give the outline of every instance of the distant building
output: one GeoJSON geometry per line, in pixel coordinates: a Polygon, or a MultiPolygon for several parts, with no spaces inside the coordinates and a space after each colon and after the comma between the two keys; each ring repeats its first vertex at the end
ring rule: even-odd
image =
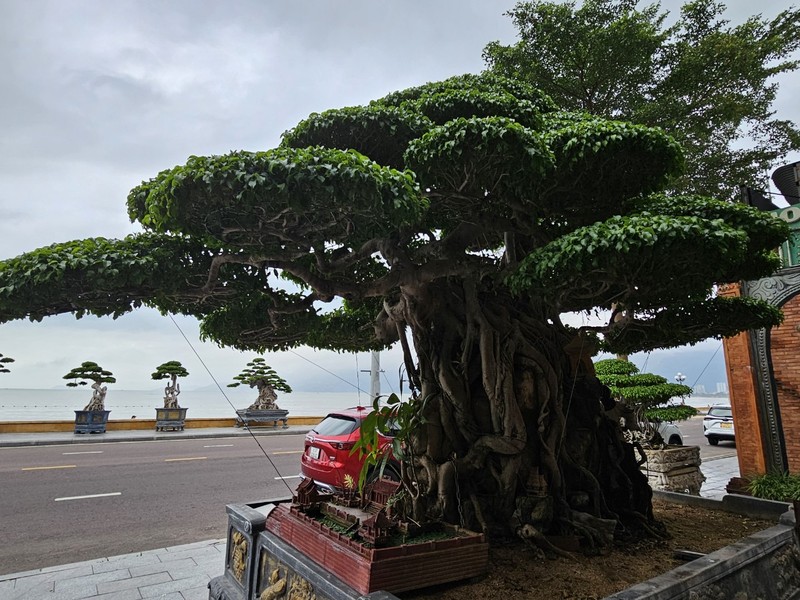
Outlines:
{"type": "Polygon", "coordinates": [[[694,386],[693,391],[694,395],[704,395],[706,394],[706,390],[705,385],[699,384],[694,386]]]}
{"type": "Polygon", "coordinates": [[[716,392],[719,393],[728,393],[728,384],[724,382],[717,382],[716,385],[716,392]]]}

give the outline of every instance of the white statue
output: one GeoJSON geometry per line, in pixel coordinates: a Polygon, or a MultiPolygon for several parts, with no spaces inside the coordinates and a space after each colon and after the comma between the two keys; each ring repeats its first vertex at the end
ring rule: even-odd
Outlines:
{"type": "Polygon", "coordinates": [[[105,410],[104,405],[104,401],[107,391],[107,386],[101,386],[101,382],[95,381],[91,386],[93,390],[93,394],[90,403],[83,409],[86,411],[101,411],[105,410]]]}

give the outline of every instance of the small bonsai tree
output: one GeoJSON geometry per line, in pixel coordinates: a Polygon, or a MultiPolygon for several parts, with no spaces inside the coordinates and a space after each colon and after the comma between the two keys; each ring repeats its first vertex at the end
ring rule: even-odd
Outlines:
{"type": "Polygon", "coordinates": [[[179,361],[168,361],[158,366],[151,376],[152,380],[159,380],[168,379],[170,380],[164,390],[164,409],[176,409],[181,407],[178,404],[178,396],[180,393],[180,387],[177,381],[177,377],[186,377],[190,374],[182,365],[179,361]]]}
{"type": "Polygon", "coordinates": [[[685,420],[697,414],[696,408],[683,404],[674,404],[673,399],[691,396],[692,388],[686,385],[669,383],[667,379],[661,376],[649,373],[640,373],[638,368],[631,362],[619,358],[596,361],[595,366],[596,374],[599,380],[610,389],[612,397],[626,406],[632,413],[626,419],[626,428],[633,431],[642,431],[647,442],[658,444],[662,442],[656,426],[659,422],[685,420]]]}
{"type": "Polygon", "coordinates": [[[112,372],[102,369],[96,362],[86,361],[66,374],[63,379],[73,380],[65,384],[69,387],[77,387],[81,385],[86,385],[90,380],[92,383],[93,395],[89,403],[84,409],[86,411],[105,411],[104,402],[107,391],[107,386],[101,384],[106,383],[115,383],[116,380],[112,372]]]}
{"type": "Polygon", "coordinates": [[[228,384],[228,387],[236,387],[242,384],[248,384],[251,388],[256,387],[258,391],[258,398],[247,410],[271,410],[279,408],[276,403],[277,396],[276,390],[288,393],[293,391],[286,381],[282,378],[266,363],[264,359],[259,357],[250,361],[242,372],[234,378],[234,383],[228,384]]]}
{"type": "Polygon", "coordinates": [[[5,366],[8,364],[14,362],[14,359],[0,354],[0,373],[7,373],[11,371],[5,366]]]}

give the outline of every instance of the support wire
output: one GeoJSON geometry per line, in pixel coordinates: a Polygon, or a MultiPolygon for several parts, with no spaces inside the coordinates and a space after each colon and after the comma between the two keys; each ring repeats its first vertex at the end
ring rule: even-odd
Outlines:
{"type": "MultiPolygon", "coordinates": [[[[226,395],[223,389],[214,376],[183,331],[175,320],[172,315],[168,315],[188,345],[207,372],[210,377],[228,403],[235,412],[236,408],[226,395]]],[[[292,495],[294,492],[284,478],[278,468],[252,431],[245,425],[248,432],[272,467],[292,495]]]]}

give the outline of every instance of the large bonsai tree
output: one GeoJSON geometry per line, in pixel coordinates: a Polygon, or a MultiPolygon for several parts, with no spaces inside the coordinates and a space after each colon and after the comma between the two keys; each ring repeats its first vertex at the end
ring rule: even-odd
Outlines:
{"type": "Polygon", "coordinates": [[[101,411],[105,410],[104,403],[107,392],[107,386],[101,384],[117,382],[112,372],[102,369],[96,362],[86,361],[71,370],[62,378],[70,380],[66,385],[69,387],[75,387],[87,385],[90,380],[93,391],[91,400],[84,409],[86,411],[101,411]]]}
{"type": "Polygon", "coordinates": [[[158,380],[169,379],[169,383],[165,386],[164,395],[164,409],[172,409],[180,408],[178,402],[178,396],[180,393],[180,386],[177,381],[178,377],[186,377],[190,374],[179,361],[170,361],[160,364],[151,375],[152,380],[158,380]]]}
{"type": "Polygon", "coordinates": [[[258,392],[258,398],[247,410],[268,410],[279,409],[276,403],[277,397],[276,390],[291,394],[292,390],[286,381],[278,375],[276,371],[266,363],[263,358],[258,357],[247,363],[241,373],[234,377],[234,382],[227,386],[232,388],[244,384],[257,388],[258,392]]]}
{"type": "Polygon", "coordinates": [[[10,371],[6,365],[10,363],[15,362],[13,358],[5,356],[2,354],[0,354],[0,373],[9,373],[10,371]]]}
{"type": "Polygon", "coordinates": [[[617,353],[672,347],[780,322],[779,310],[755,299],[714,297],[714,284],[769,275],[779,266],[773,250],[787,235],[785,223],[747,207],[693,196],[663,196],[656,192],[682,171],[680,147],[660,130],[560,111],[545,95],[525,85],[491,76],[466,75],[393,93],[369,105],[316,113],[285,133],[278,149],[192,158],[131,190],[128,213],[148,231],[116,241],[99,238],[53,245],[0,263],[0,321],[62,313],[118,315],[143,304],[200,317],[202,335],[218,343],[261,353],[302,345],[357,351],[401,344],[415,397],[410,406],[421,415],[406,441],[406,477],[416,520],[439,518],[488,532],[515,532],[541,540],[541,532],[579,535],[591,547],[654,528],[650,490],[615,422],[605,416],[600,400],[604,391],[589,360],[600,344],[617,353]],[[561,320],[564,312],[613,308],[609,321],[572,329],[561,320]]]}

